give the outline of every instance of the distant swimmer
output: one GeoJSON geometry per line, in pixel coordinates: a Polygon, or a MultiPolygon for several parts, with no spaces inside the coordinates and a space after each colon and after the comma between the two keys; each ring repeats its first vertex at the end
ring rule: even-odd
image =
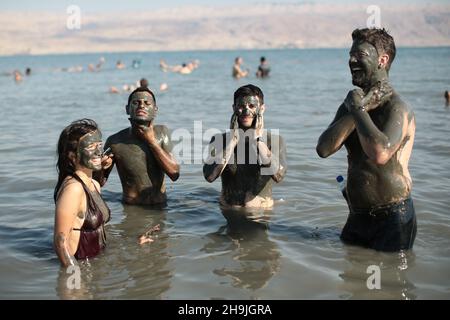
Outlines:
{"type": "Polygon", "coordinates": [[[163,92],[168,90],[168,84],[166,83],[161,83],[160,86],[159,90],[161,91],[159,92],[163,92]]]}
{"type": "Polygon", "coordinates": [[[132,62],[132,66],[135,70],[136,69],[140,68],[141,64],[141,60],[139,59],[134,59],[132,62]]]}
{"type": "Polygon", "coordinates": [[[164,72],[170,71],[167,69],[169,69],[169,65],[164,61],[166,60],[160,59],[160,69],[164,72]]]}
{"type": "Polygon", "coordinates": [[[109,93],[115,94],[119,94],[120,92],[121,91],[117,88],[113,86],[111,86],[109,90],[109,93]]]}
{"type": "Polygon", "coordinates": [[[413,146],[416,126],[414,113],[393,88],[389,82],[388,72],[396,54],[394,39],[383,29],[355,29],[352,34],[353,43],[350,52],[349,65],[353,84],[359,88],[350,91],[338,110],[334,119],[318,140],[317,151],[319,156],[325,158],[333,154],[345,144],[348,154],[348,176],[346,190],[350,212],[340,238],[346,243],[363,246],[381,251],[398,251],[412,248],[416,235],[416,217],[411,196],[412,180],[408,169],[408,165],[413,146]]]}
{"type": "Polygon", "coordinates": [[[176,65],[172,66],[167,64],[162,58],[160,61],[160,67],[162,71],[166,72],[168,71],[176,73],[185,74],[189,74],[199,66],[199,60],[195,60],[187,63],[183,63],[180,65],[176,65]]]}
{"type": "Polygon", "coordinates": [[[27,67],[25,71],[25,75],[28,76],[32,75],[31,74],[31,68],[27,67]]]}
{"type": "Polygon", "coordinates": [[[270,71],[270,67],[265,57],[264,56],[260,58],[260,64],[258,67],[257,74],[256,72],[256,77],[261,78],[265,78],[269,76],[270,71]]]}
{"type": "Polygon", "coordinates": [[[73,66],[66,69],[64,68],[63,67],[62,71],[65,71],[73,73],[82,72],[83,70],[83,66],[73,66]]]}
{"type": "Polygon", "coordinates": [[[148,80],[144,78],[141,78],[139,82],[140,87],[148,88],[149,84],[148,80]]]}
{"type": "Polygon", "coordinates": [[[272,188],[273,182],[279,183],[284,177],[287,169],[286,158],[286,148],[282,137],[274,134],[265,132],[263,116],[265,109],[263,92],[256,86],[250,84],[241,87],[234,92],[233,112],[230,123],[230,132],[216,135],[212,138],[209,147],[209,155],[203,167],[204,178],[209,182],[214,182],[220,175],[222,182],[222,189],[220,203],[225,208],[247,207],[252,208],[269,208],[273,207],[272,188]]]}
{"type": "Polygon", "coordinates": [[[118,60],[116,63],[116,69],[125,69],[126,66],[125,65],[123,62],[120,61],[122,60],[118,60]]]}
{"type": "Polygon", "coordinates": [[[249,72],[249,70],[242,70],[241,66],[243,63],[243,59],[240,57],[236,57],[235,60],[232,71],[232,75],[235,79],[239,79],[247,76],[249,72]]]}
{"type": "Polygon", "coordinates": [[[165,204],[167,198],[164,178],[166,174],[173,182],[179,178],[179,166],[172,153],[172,144],[168,128],[164,125],[158,125],[154,123],[158,109],[153,92],[149,88],[139,87],[129,95],[126,112],[130,117],[131,127],[126,128],[110,136],[106,141],[105,148],[111,147],[113,154],[113,164],[105,170],[98,173],[95,178],[104,186],[114,165],[116,165],[123,191],[123,202],[128,204],[147,205],[165,204]]]}
{"type": "Polygon", "coordinates": [[[187,63],[183,63],[182,66],[182,67],[178,72],[181,74],[189,74],[193,71],[194,67],[195,66],[191,63],[185,64],[187,63]]]}
{"type": "Polygon", "coordinates": [[[137,87],[133,84],[129,85],[128,84],[124,84],[122,87],[123,91],[126,92],[131,92],[135,90],[136,88],[137,87]]]}
{"type": "Polygon", "coordinates": [[[23,77],[21,73],[19,72],[21,71],[15,70],[13,73],[14,79],[16,83],[18,83],[22,81],[23,79],[23,77]]]}
{"type": "Polygon", "coordinates": [[[105,62],[106,61],[104,57],[102,57],[104,56],[100,57],[99,61],[96,65],[96,70],[99,71],[100,71],[100,70],[105,62]]]}
{"type": "Polygon", "coordinates": [[[449,106],[450,102],[450,95],[449,91],[445,91],[444,95],[446,103],[446,106],[449,106]]]}

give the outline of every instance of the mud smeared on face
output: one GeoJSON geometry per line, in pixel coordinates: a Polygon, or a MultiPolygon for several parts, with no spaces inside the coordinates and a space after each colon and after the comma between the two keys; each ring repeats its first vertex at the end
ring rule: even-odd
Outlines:
{"type": "Polygon", "coordinates": [[[85,167],[96,171],[101,170],[101,158],[103,150],[102,140],[101,133],[97,130],[86,134],[80,138],[78,145],[77,151],[77,155],[81,165],[85,167]]]}

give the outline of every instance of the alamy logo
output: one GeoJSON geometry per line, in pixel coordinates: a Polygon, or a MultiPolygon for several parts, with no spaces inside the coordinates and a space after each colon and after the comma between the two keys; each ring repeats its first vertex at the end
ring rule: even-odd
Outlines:
{"type": "Polygon", "coordinates": [[[67,280],[66,284],[68,289],[72,290],[75,289],[80,289],[81,287],[81,274],[80,267],[76,265],[72,265],[67,268],[66,273],[70,275],[67,280]]]}
{"type": "Polygon", "coordinates": [[[367,288],[370,290],[377,289],[381,289],[381,271],[379,266],[375,265],[371,265],[367,267],[366,273],[371,274],[368,278],[366,282],[367,288]]]}
{"type": "Polygon", "coordinates": [[[66,11],[69,16],[67,17],[66,24],[67,29],[72,30],[77,30],[81,29],[81,10],[79,6],[75,5],[71,5],[67,7],[66,11]]]}
{"type": "Polygon", "coordinates": [[[371,5],[367,7],[366,13],[370,15],[367,20],[366,22],[367,28],[380,28],[381,26],[381,10],[379,6],[375,5],[371,5]]]}

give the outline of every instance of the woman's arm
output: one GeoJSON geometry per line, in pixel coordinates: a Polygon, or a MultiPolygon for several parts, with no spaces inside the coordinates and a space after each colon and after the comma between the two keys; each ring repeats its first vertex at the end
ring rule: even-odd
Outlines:
{"type": "Polygon", "coordinates": [[[76,218],[78,214],[82,209],[81,204],[86,202],[84,191],[80,183],[74,181],[68,183],[62,190],[56,203],[54,233],[54,249],[62,265],[65,267],[72,265],[76,265],[76,260],[70,252],[69,243],[69,237],[73,227],[76,218]]]}

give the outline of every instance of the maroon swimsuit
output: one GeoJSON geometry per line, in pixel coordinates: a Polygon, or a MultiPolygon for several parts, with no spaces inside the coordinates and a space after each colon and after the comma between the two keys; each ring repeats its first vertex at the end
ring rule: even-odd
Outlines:
{"type": "Polygon", "coordinates": [[[81,229],[72,229],[76,231],[80,231],[80,237],[77,250],[74,256],[77,259],[84,259],[93,257],[99,254],[106,246],[106,237],[104,228],[104,224],[110,220],[110,210],[97,190],[91,191],[75,173],[73,177],[82,184],[87,200],[87,209],[84,222],[81,229]]]}

